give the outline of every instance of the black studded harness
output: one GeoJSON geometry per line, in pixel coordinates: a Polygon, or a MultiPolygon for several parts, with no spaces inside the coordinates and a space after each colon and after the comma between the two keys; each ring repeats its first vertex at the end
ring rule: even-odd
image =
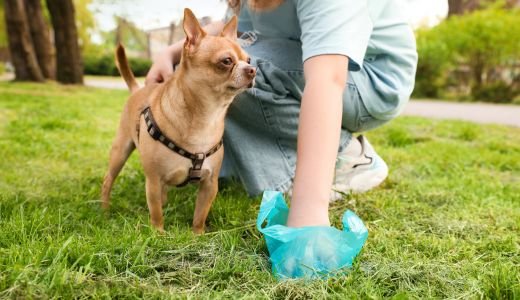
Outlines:
{"type": "Polygon", "coordinates": [[[153,139],[160,142],[172,151],[192,161],[192,166],[189,170],[189,174],[185,181],[176,186],[181,188],[189,183],[195,183],[200,182],[202,173],[202,166],[205,159],[218,151],[222,147],[223,143],[222,139],[207,152],[192,153],[175,144],[174,142],[163,134],[154,119],[150,108],[148,105],[141,113],[144,117],[148,132],[153,139]]]}

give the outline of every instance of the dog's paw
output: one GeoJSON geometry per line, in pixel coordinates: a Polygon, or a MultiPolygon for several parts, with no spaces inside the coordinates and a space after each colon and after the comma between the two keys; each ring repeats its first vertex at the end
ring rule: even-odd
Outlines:
{"type": "Polygon", "coordinates": [[[205,233],[205,228],[203,227],[192,227],[192,232],[197,235],[201,235],[205,233]]]}

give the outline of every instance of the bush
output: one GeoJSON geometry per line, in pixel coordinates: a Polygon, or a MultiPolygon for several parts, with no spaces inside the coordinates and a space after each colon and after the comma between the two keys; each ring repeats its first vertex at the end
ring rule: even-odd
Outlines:
{"type": "Polygon", "coordinates": [[[6,72],[6,68],[4,63],[2,62],[0,62],[0,75],[4,74],[6,72]]]}
{"type": "Polygon", "coordinates": [[[417,41],[419,56],[419,61],[415,96],[424,97],[442,97],[451,93],[458,97],[464,97],[470,95],[473,100],[479,100],[495,102],[512,102],[519,90],[515,85],[515,80],[518,76],[520,63],[520,10],[505,10],[493,8],[465,15],[452,17],[431,29],[417,31],[417,41]]]}
{"type": "Polygon", "coordinates": [[[149,59],[139,58],[129,58],[130,65],[133,71],[136,76],[146,76],[152,64],[152,63],[149,59]]]}
{"type": "Polygon", "coordinates": [[[440,97],[442,88],[446,85],[446,71],[449,66],[450,56],[450,52],[447,45],[443,40],[440,30],[423,30],[425,29],[417,31],[417,46],[419,57],[419,61],[417,69],[417,75],[414,93],[415,96],[435,98],[440,97]]]}
{"type": "Polygon", "coordinates": [[[475,99],[482,100],[489,102],[503,103],[507,103],[514,102],[515,97],[520,95],[519,91],[514,89],[511,85],[499,81],[480,86],[473,89],[472,93],[475,99]]]}
{"type": "MultiPolygon", "coordinates": [[[[119,76],[119,73],[115,64],[115,60],[114,55],[100,55],[98,56],[88,55],[84,57],[84,74],[91,75],[119,76]]],[[[133,71],[135,76],[145,76],[150,68],[151,66],[151,61],[147,59],[131,57],[129,60],[129,64],[133,71]]]]}
{"type": "Polygon", "coordinates": [[[115,76],[119,74],[115,65],[114,56],[102,55],[104,56],[88,56],[84,57],[84,73],[90,75],[98,75],[115,76]]]}

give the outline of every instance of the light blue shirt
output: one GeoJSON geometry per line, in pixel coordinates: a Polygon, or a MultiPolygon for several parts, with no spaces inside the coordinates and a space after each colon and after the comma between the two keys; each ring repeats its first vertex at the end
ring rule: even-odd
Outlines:
{"type": "Polygon", "coordinates": [[[399,113],[407,102],[413,89],[417,62],[417,55],[414,35],[403,13],[404,7],[400,0],[287,0],[273,11],[259,12],[251,12],[247,4],[243,4],[239,19],[239,32],[252,31],[262,36],[292,40],[301,42],[301,51],[302,63],[310,57],[326,54],[341,54],[349,57],[349,79],[355,83],[369,113],[376,118],[384,120],[393,118],[399,113]]]}

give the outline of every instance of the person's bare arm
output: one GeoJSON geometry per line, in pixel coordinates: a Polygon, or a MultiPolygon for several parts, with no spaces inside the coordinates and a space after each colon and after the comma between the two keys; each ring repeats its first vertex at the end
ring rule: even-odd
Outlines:
{"type": "MultiPolygon", "coordinates": [[[[165,81],[168,77],[172,75],[174,71],[173,66],[179,63],[181,58],[182,49],[184,44],[184,40],[181,40],[169,46],[160,53],[157,56],[154,60],[153,64],[146,77],[146,84],[154,82],[160,82],[165,81]]],[[[217,21],[209,24],[202,28],[210,35],[218,35],[222,30],[225,24],[221,21],[217,21]]]]}
{"type": "Polygon", "coordinates": [[[328,207],[332,184],[336,158],[339,146],[342,112],[342,99],[347,80],[347,74],[348,58],[341,55],[321,55],[307,59],[304,64],[304,70],[306,83],[302,100],[299,122],[297,153],[297,163],[290,211],[287,225],[293,227],[324,225],[330,225],[328,217],[328,207]]]}

